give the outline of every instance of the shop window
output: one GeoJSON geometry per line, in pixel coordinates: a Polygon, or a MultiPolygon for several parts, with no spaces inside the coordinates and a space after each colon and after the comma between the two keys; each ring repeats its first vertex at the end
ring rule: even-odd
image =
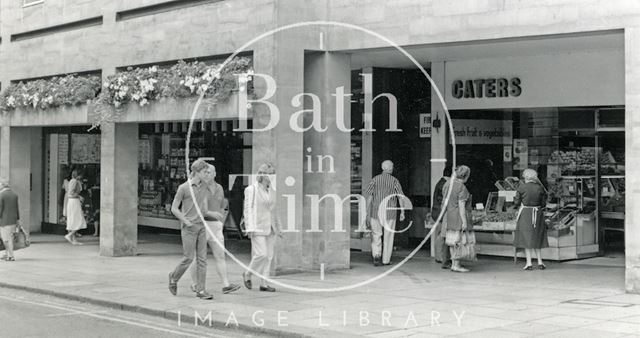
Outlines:
{"type": "Polygon", "coordinates": [[[239,133],[233,131],[234,121],[217,121],[215,122],[195,123],[190,138],[188,159],[190,163],[185,163],[185,157],[188,123],[167,123],[141,124],[139,131],[139,215],[147,218],[139,224],[151,226],[157,225],[149,218],[175,220],[171,210],[171,204],[179,185],[187,180],[187,167],[199,157],[216,166],[216,182],[222,186],[229,201],[231,215],[236,222],[240,219],[242,206],[242,194],[244,186],[230,186],[230,176],[237,174],[249,174],[251,169],[251,133],[239,133]]]}

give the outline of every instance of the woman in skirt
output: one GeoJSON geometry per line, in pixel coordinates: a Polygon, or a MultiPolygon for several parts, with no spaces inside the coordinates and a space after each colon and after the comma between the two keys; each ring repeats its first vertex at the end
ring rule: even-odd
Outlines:
{"type": "Polygon", "coordinates": [[[467,232],[472,230],[471,204],[472,198],[465,184],[468,180],[470,176],[470,167],[462,165],[455,169],[455,178],[444,185],[443,192],[443,200],[446,205],[446,218],[445,237],[458,238],[458,243],[452,243],[445,239],[445,244],[449,247],[452,262],[451,271],[464,273],[470,271],[461,265],[460,259],[455,258],[458,256],[455,251],[463,237],[466,238],[467,232]],[[449,189],[451,189],[451,193],[448,200],[447,198],[449,189]]]}
{"type": "Polygon", "coordinates": [[[516,207],[519,206],[516,230],[514,234],[514,246],[517,248],[524,248],[526,257],[526,264],[523,270],[532,270],[532,253],[535,252],[538,264],[538,269],[543,270],[546,268],[541,257],[541,248],[548,246],[548,240],[542,210],[546,204],[546,194],[545,189],[538,179],[537,172],[531,169],[526,169],[523,173],[524,183],[520,184],[517,190],[514,201],[516,207]]]}
{"type": "Polygon", "coordinates": [[[65,235],[65,239],[74,245],[82,245],[77,240],[76,232],[87,227],[82,208],[82,197],[79,195],[82,190],[82,185],[80,181],[82,177],[76,169],[72,173],[72,178],[69,182],[68,186],[67,195],[68,199],[66,213],[67,218],[66,229],[69,233],[65,235]]]}

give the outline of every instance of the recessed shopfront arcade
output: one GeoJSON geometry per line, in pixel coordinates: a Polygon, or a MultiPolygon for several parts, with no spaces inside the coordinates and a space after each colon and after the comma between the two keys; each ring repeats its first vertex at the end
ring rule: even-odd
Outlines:
{"type": "MultiPolygon", "coordinates": [[[[544,258],[560,261],[590,257],[614,251],[622,253],[624,247],[625,153],[624,62],[622,33],[613,33],[568,37],[557,36],[532,40],[522,39],[484,44],[476,42],[467,45],[411,47],[409,51],[427,68],[443,96],[451,115],[453,125],[447,126],[444,109],[432,88],[430,106],[418,113],[408,110],[401,111],[399,119],[412,119],[412,125],[421,126],[421,115],[426,114],[431,118],[430,135],[426,140],[430,150],[414,155],[407,151],[386,151],[374,147],[376,135],[352,138],[352,153],[361,155],[352,163],[361,163],[363,173],[378,174],[380,163],[370,155],[367,160],[367,145],[379,157],[405,156],[400,165],[412,167],[420,163],[426,154],[431,161],[427,167],[407,176],[402,171],[398,173],[414,203],[414,210],[410,219],[416,224],[423,224],[431,202],[430,194],[411,194],[425,184],[433,186],[440,179],[445,163],[453,163],[452,140],[448,130],[452,127],[456,145],[456,163],[471,166],[472,174],[468,184],[473,196],[479,241],[478,249],[481,254],[514,257],[514,250],[512,245],[515,214],[511,208],[514,181],[527,167],[537,170],[549,192],[548,228],[550,247],[543,251],[544,258]]],[[[371,68],[374,74],[374,88],[390,88],[390,77],[382,75],[390,69],[412,73],[414,67],[401,59],[395,51],[356,51],[351,57],[357,70],[371,68]]],[[[427,232],[419,226],[403,235],[409,239],[397,245],[412,248],[427,232]]],[[[407,130],[404,139],[415,147],[420,139],[417,131],[407,130]]],[[[365,185],[368,175],[362,175],[365,185]]]]}

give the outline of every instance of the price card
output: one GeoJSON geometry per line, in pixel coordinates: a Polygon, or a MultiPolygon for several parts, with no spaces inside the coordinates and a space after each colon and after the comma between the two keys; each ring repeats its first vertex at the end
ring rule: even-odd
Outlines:
{"type": "Polygon", "coordinates": [[[498,191],[498,196],[501,197],[505,197],[505,201],[508,202],[513,202],[515,197],[516,191],[512,191],[506,190],[508,191],[498,191]]]}

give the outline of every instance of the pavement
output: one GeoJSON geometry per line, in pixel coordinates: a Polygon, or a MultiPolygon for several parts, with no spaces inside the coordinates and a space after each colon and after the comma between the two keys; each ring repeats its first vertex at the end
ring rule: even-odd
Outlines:
{"type": "MultiPolygon", "coordinates": [[[[138,249],[139,255],[132,257],[103,257],[98,255],[98,242],[96,238],[82,237],[83,246],[71,246],[60,236],[32,234],[32,246],[16,252],[16,262],[0,262],[0,287],[26,290],[104,306],[167,318],[181,326],[207,323],[216,328],[258,334],[293,337],[342,337],[357,336],[380,337],[439,337],[443,336],[470,337],[521,337],[534,336],[557,337],[640,337],[640,295],[624,294],[624,268],[614,264],[575,261],[570,264],[547,262],[547,270],[523,271],[510,260],[484,257],[469,265],[473,271],[465,275],[444,270],[429,257],[422,253],[385,277],[353,289],[329,292],[304,292],[275,285],[277,293],[258,292],[254,278],[254,290],[242,289],[235,293],[223,295],[210,255],[207,287],[214,295],[214,301],[198,300],[189,290],[190,278],[186,274],[178,285],[178,296],[170,295],[167,288],[167,275],[181,258],[180,237],[173,235],[140,235],[138,249]]],[[[352,252],[351,269],[347,270],[290,274],[275,277],[276,281],[306,288],[337,288],[359,283],[377,276],[390,267],[373,267],[367,254],[352,252]]],[[[249,241],[228,241],[229,250],[244,263],[249,263],[249,241]]],[[[229,258],[227,262],[231,281],[241,284],[242,268],[229,258]]],[[[398,262],[402,257],[394,257],[391,261],[398,262]]]]}

